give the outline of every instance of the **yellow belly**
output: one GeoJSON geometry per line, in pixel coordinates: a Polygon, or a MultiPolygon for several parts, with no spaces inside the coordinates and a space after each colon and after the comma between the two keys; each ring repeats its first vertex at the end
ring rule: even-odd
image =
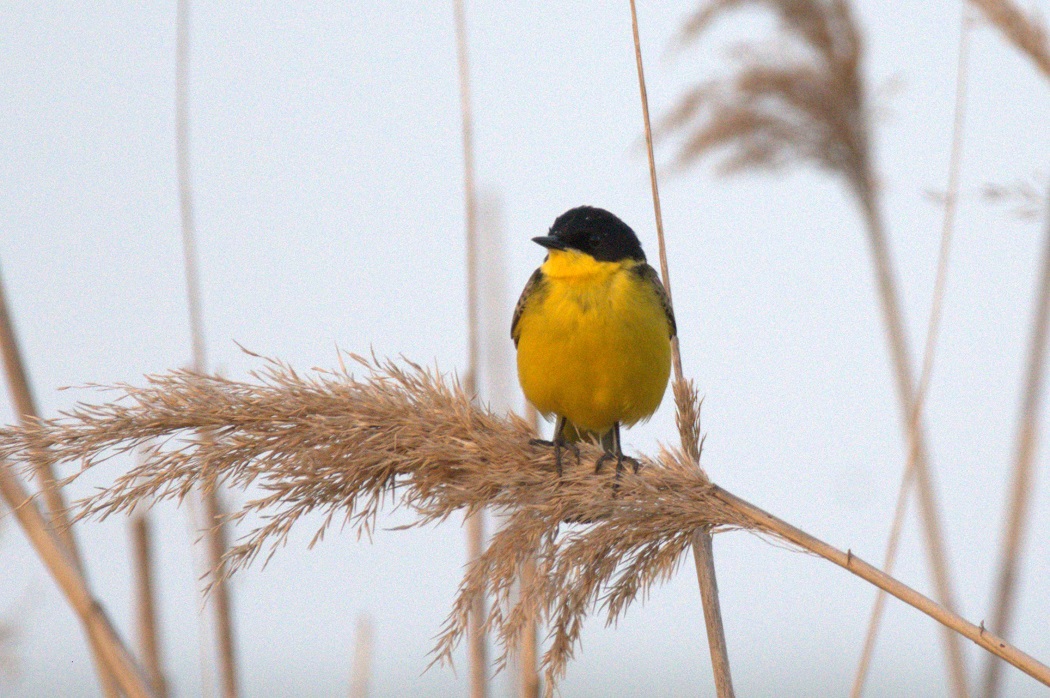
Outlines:
{"type": "Polygon", "coordinates": [[[670,343],[668,322],[654,292],[627,269],[618,265],[602,274],[548,278],[546,292],[524,311],[520,320],[517,362],[519,379],[526,398],[544,415],[561,415],[581,429],[601,435],[618,422],[627,426],[651,416],[661,403],[670,372],[670,343]]]}

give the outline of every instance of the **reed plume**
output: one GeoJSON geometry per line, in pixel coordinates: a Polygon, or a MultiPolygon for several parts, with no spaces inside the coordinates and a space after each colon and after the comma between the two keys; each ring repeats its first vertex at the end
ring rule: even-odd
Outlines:
{"type": "Polygon", "coordinates": [[[1050,40],[1045,26],[1034,13],[1027,13],[1019,8],[1010,0],[969,0],[982,11],[987,20],[999,29],[1007,40],[1032,60],[1045,77],[1050,78],[1050,40]]]}
{"type": "Polygon", "coordinates": [[[0,429],[0,460],[30,469],[34,448],[42,448],[53,464],[78,463],[86,468],[154,441],[147,459],[116,478],[113,484],[79,503],[78,518],[128,513],[140,502],[183,499],[200,486],[254,486],[262,492],[228,518],[258,522],[226,553],[225,575],[275,553],[302,515],[318,511],[324,518],[312,541],[317,543],[336,522],[366,536],[383,507],[402,507],[415,512],[414,526],[443,521],[456,514],[488,507],[504,515],[506,524],[492,536],[490,547],[470,564],[435,648],[435,661],[447,661],[466,632],[470,610],[482,593],[492,600],[485,621],[501,651],[499,668],[517,648],[525,623],[537,615],[547,620],[549,645],[541,662],[548,697],[574,653],[585,618],[596,610],[612,623],[654,586],[674,573],[698,530],[746,529],[811,550],[888,591],[1050,685],[1050,669],[979,627],[956,616],[848,553],[843,553],[715,486],[681,450],[663,450],[657,459],[641,457],[642,472],[626,474],[615,491],[612,471],[595,475],[593,465],[603,451],[595,444],[581,444],[579,466],[572,463],[559,480],[550,448],[529,444],[533,427],[515,414],[501,415],[473,403],[460,386],[419,365],[354,358],[364,375],[358,379],[346,367],[303,375],[281,362],[269,361],[246,382],[180,370],[149,377],[144,387],[116,386],[110,403],[77,406],[55,418],[0,429]],[[538,571],[515,598],[511,591],[532,559],[538,571]],[[193,438],[200,431],[212,435],[208,440],[193,438]]]}

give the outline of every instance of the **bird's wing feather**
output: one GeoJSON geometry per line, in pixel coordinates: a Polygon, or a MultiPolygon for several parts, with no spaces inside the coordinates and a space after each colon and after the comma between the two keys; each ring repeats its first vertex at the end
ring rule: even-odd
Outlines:
{"type": "Polygon", "coordinates": [[[541,269],[537,268],[530,278],[522,292],[517,302],[513,315],[511,330],[511,335],[516,348],[519,340],[518,324],[525,307],[535,294],[540,291],[545,281],[544,275],[541,269]]]}
{"type": "Polygon", "coordinates": [[[677,334],[676,323],[670,299],[660,279],[658,272],[651,266],[644,262],[635,266],[632,270],[638,277],[651,286],[657,297],[663,309],[669,325],[669,337],[673,339],[677,334]]]}

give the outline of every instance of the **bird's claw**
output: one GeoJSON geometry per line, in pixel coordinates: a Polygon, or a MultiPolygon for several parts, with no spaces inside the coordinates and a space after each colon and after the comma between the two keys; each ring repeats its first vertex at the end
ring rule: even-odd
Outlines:
{"type": "Polygon", "coordinates": [[[624,468],[624,464],[627,463],[631,465],[633,473],[637,475],[642,467],[640,461],[632,457],[606,452],[596,461],[595,474],[600,473],[606,461],[615,459],[616,463],[616,478],[619,479],[624,468]]]}
{"type": "Polygon", "coordinates": [[[535,438],[529,440],[529,444],[533,446],[538,446],[553,447],[555,459],[556,468],[559,478],[563,476],[562,453],[562,449],[567,448],[572,451],[579,465],[580,459],[580,452],[578,447],[575,443],[558,440],[546,440],[535,438]]]}
{"type": "Polygon", "coordinates": [[[600,474],[604,465],[607,460],[615,459],[617,457],[615,455],[609,452],[605,452],[597,459],[595,466],[595,474],[600,474]]]}

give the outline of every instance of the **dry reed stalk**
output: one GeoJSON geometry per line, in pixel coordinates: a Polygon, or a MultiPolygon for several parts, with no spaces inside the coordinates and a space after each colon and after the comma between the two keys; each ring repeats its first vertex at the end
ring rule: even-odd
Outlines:
{"type": "MultiPolygon", "coordinates": [[[[36,419],[39,415],[32,392],[12,320],[10,316],[2,279],[0,279],[0,348],[11,398],[19,419],[23,421],[36,419]]],[[[34,473],[39,481],[47,514],[45,518],[50,530],[67,552],[70,560],[86,584],[82,561],[73,530],[67,515],[65,501],[49,462],[44,458],[38,458],[34,473]]],[[[102,658],[103,649],[97,645],[93,635],[88,635],[102,693],[109,698],[116,698],[119,694],[115,683],[102,658]]]]}
{"type": "MultiPolygon", "coordinates": [[[[844,553],[729,493],[716,487],[716,494],[752,517],[782,539],[831,561],[928,615],[946,627],[969,639],[982,648],[1003,659],[1045,685],[1050,686],[1050,668],[985,629],[983,624],[975,625],[857,557],[848,550],[844,553]]],[[[923,651],[920,646],[915,651],[923,651]]]]}
{"type": "MultiPolygon", "coordinates": [[[[965,5],[961,10],[953,125],[942,226],[933,293],[924,345],[922,366],[909,427],[908,455],[902,477],[882,569],[888,574],[893,574],[911,486],[914,480],[918,446],[916,439],[930,385],[942,313],[950,254],[958,203],[967,88],[969,43],[972,20],[965,5]]],[[[862,651],[851,692],[852,698],[858,698],[862,695],[880,626],[887,595],[880,589],[873,605],[862,651]]]]}
{"type": "MultiPolygon", "coordinates": [[[[53,533],[48,522],[29,493],[23,487],[12,464],[0,457],[0,498],[12,512],[35,551],[50,573],[84,626],[98,661],[104,670],[102,674],[107,675],[128,698],[147,698],[152,695],[142,674],[106,616],[102,606],[91,594],[80,571],[71,558],[66,547],[53,533]]],[[[27,456],[28,463],[36,463],[40,457],[34,444],[27,456]]]]}
{"type": "Polygon", "coordinates": [[[367,615],[362,614],[358,619],[350,682],[349,698],[368,698],[369,688],[373,650],[373,630],[371,621],[367,615]]]}
{"type": "Polygon", "coordinates": [[[189,0],[177,0],[176,71],[176,160],[179,195],[179,204],[185,276],[191,335],[193,366],[200,371],[206,365],[201,302],[200,280],[195,232],[194,203],[189,147],[189,103],[188,92],[189,70],[190,13],[189,0]]]}
{"type": "Polygon", "coordinates": [[[1050,79],[1050,43],[1046,29],[1035,15],[1026,13],[1009,0],[970,0],[970,2],[981,10],[988,21],[995,25],[1014,46],[1029,57],[1046,77],[1050,79]]]}
{"type": "MultiPolygon", "coordinates": [[[[471,99],[468,46],[464,0],[453,0],[457,56],[457,69],[459,82],[464,166],[464,198],[466,222],[466,249],[468,352],[468,365],[466,373],[466,384],[471,395],[476,395],[480,348],[477,256],[478,252],[477,199],[475,180],[472,107],[471,99]]],[[[488,665],[486,634],[483,619],[486,613],[484,596],[479,596],[471,613],[470,630],[468,636],[468,651],[470,671],[470,698],[486,698],[488,665]]],[[[466,520],[468,564],[473,564],[482,553],[484,546],[484,510],[468,512],[466,520]]]]}
{"type": "MultiPolygon", "coordinates": [[[[518,687],[519,698],[540,698],[541,685],[538,667],[538,630],[535,616],[530,616],[523,620],[518,663],[520,673],[518,687]]],[[[530,558],[523,563],[521,585],[527,586],[535,583],[536,567],[537,560],[530,558]]],[[[531,426],[533,435],[539,435],[539,414],[535,407],[526,401],[525,410],[525,421],[531,426]]]]}
{"type": "Polygon", "coordinates": [[[134,603],[140,660],[152,691],[159,698],[164,698],[168,693],[161,665],[154,589],[152,539],[151,521],[145,512],[136,512],[131,518],[129,525],[131,543],[135,593],[134,603]]]}
{"type": "Polygon", "coordinates": [[[139,659],[153,694],[161,698],[168,696],[167,685],[162,668],[155,596],[153,548],[153,538],[148,502],[144,502],[130,515],[129,528],[132,557],[134,596],[134,610],[139,650],[139,659]]]}
{"type": "MultiPolygon", "coordinates": [[[[642,472],[625,474],[614,497],[614,473],[596,474],[587,467],[571,468],[558,480],[551,450],[529,444],[533,428],[520,417],[499,415],[472,403],[472,397],[434,372],[412,364],[379,363],[355,357],[366,375],[358,379],[345,368],[302,376],[286,365],[270,361],[247,382],[180,371],[151,376],[144,387],[117,386],[110,403],[78,406],[54,419],[0,428],[0,460],[29,469],[35,449],[42,448],[53,463],[79,463],[84,469],[150,442],[161,444],[148,458],[82,503],[78,518],[128,513],[141,501],[183,500],[204,480],[244,489],[253,484],[262,493],[228,516],[232,521],[259,521],[227,554],[226,575],[275,553],[301,516],[316,511],[324,518],[312,541],[319,541],[331,525],[343,524],[367,534],[384,505],[413,510],[415,526],[428,525],[487,507],[505,514],[507,523],[495,533],[483,554],[468,568],[435,649],[435,661],[448,661],[466,633],[469,615],[479,594],[494,600],[485,621],[501,648],[500,668],[519,647],[524,622],[539,615],[548,620],[550,644],[542,662],[549,697],[574,652],[584,620],[591,611],[601,611],[612,624],[657,583],[673,575],[698,530],[744,529],[785,541],[826,558],[886,590],[1050,686],[1050,669],[998,638],[847,553],[843,553],[713,485],[682,450],[662,451],[658,459],[642,458],[642,472]],[[537,575],[512,594],[526,561],[536,559],[537,575]],[[197,441],[191,436],[205,430],[215,437],[197,441]],[[566,518],[594,523],[563,527],[566,518]]],[[[582,444],[581,460],[594,462],[602,452],[597,444],[582,444]]]]}
{"type": "Polygon", "coordinates": [[[209,587],[209,598],[214,607],[219,645],[219,671],[223,698],[233,698],[238,695],[237,666],[235,648],[233,641],[233,625],[230,595],[227,576],[224,572],[224,556],[228,546],[225,528],[225,515],[222,506],[218,487],[214,485],[202,487],[203,512],[206,524],[205,539],[207,546],[207,558],[212,581],[209,587]]]}
{"type": "MultiPolygon", "coordinates": [[[[18,340],[10,314],[2,279],[0,279],[0,349],[11,399],[16,413],[21,421],[40,417],[29,383],[28,374],[23,361],[18,340]]],[[[66,513],[66,502],[56,483],[55,474],[46,459],[41,459],[34,471],[42,493],[50,525],[80,567],[80,555],[66,513]]]]}
{"type": "MultiPolygon", "coordinates": [[[[177,0],[176,75],[176,152],[181,226],[194,370],[204,372],[206,363],[197,251],[196,246],[192,182],[189,151],[189,101],[188,97],[190,18],[189,0],[177,0]]],[[[213,607],[222,694],[226,698],[237,698],[238,689],[234,634],[228,588],[220,577],[214,580],[211,601],[213,607]]],[[[205,486],[202,491],[203,506],[206,523],[204,534],[210,566],[214,570],[219,569],[226,547],[218,489],[205,486]]]]}
{"type": "MultiPolygon", "coordinates": [[[[1039,416],[1041,411],[1048,329],[1050,322],[1050,195],[1048,195],[1047,229],[1031,339],[1029,345],[1028,363],[1024,394],[1018,428],[1016,451],[1006,518],[1003,530],[992,619],[990,629],[1005,638],[1011,634],[1016,599],[1017,581],[1030,519],[1030,505],[1034,475],[1033,470],[1035,452],[1037,448],[1039,416]]],[[[985,667],[983,687],[986,698],[998,696],[1001,685],[1001,662],[989,661],[985,667]]]]}
{"type": "MultiPolygon", "coordinates": [[[[956,607],[939,514],[932,483],[922,418],[912,423],[916,393],[898,291],[881,216],[870,153],[869,116],[861,72],[862,40],[847,0],[715,0],[705,3],[683,26],[680,43],[694,40],[722,14],[750,4],[768,8],[778,18],[781,34],[773,44],[750,44],[735,51],[737,75],[705,83],[687,93],[666,117],[658,130],[663,135],[676,131],[689,131],[676,159],[681,167],[716,149],[729,150],[721,168],[727,172],[759,168],[772,169],[790,164],[811,163],[842,176],[860,205],[866,225],[906,439],[916,444],[915,468],[926,551],[938,599],[949,609],[956,607]]],[[[952,692],[958,698],[968,696],[965,662],[957,636],[945,629],[943,637],[952,692]]]]}
{"type": "MultiPolygon", "coordinates": [[[[718,593],[716,572],[713,557],[713,542],[710,529],[697,529],[692,546],[703,609],[716,691],[719,698],[732,698],[734,693],[718,593]]],[[[662,281],[670,303],[672,297],[653,143],[653,138],[640,42],[636,3],[630,0],[633,40],[643,116],[644,129],[657,234],[662,281]]],[[[672,338],[672,356],[674,371],[673,393],[675,397],[676,415],[683,451],[692,459],[697,470],[706,478],[700,465],[700,442],[699,403],[692,382],[686,383],[683,372],[678,336],[672,338]]]]}

